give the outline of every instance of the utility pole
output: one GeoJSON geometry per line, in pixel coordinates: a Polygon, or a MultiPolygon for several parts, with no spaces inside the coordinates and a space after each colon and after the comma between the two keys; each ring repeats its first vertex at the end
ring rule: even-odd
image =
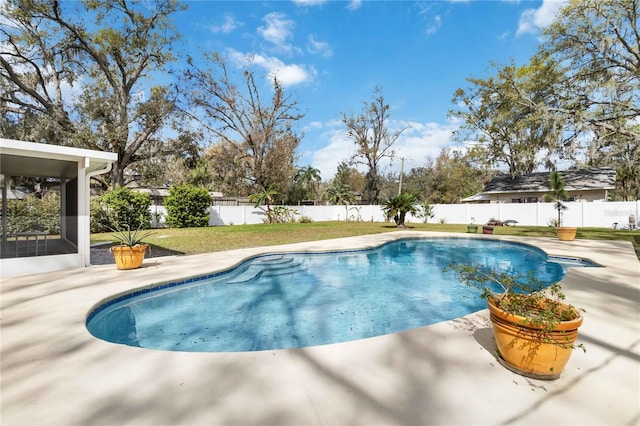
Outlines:
{"type": "Polygon", "coordinates": [[[404,166],[404,162],[405,158],[404,157],[400,157],[401,159],[401,168],[399,180],[399,186],[398,195],[401,195],[402,193],[403,172],[404,166]]]}

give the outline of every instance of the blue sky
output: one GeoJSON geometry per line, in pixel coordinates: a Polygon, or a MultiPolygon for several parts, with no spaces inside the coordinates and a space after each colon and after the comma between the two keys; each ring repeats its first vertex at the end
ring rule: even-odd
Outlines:
{"type": "MultiPolygon", "coordinates": [[[[174,22],[192,56],[204,51],[216,51],[226,56],[232,68],[244,65],[248,56],[253,55],[256,73],[266,76],[275,73],[306,115],[298,128],[305,133],[299,148],[299,166],[310,165],[320,169],[323,181],[331,180],[339,163],[348,158],[354,149],[353,143],[344,137],[345,128],[340,119],[343,113],[360,113],[363,101],[371,100],[373,89],[379,85],[391,110],[390,128],[399,129],[410,125],[395,145],[397,155],[406,158],[405,171],[424,164],[428,156],[435,158],[443,147],[455,146],[449,137],[458,125],[447,118],[447,111],[454,107],[450,100],[458,87],[467,87],[466,77],[488,77],[490,61],[505,64],[513,58],[517,64],[524,64],[536,50],[541,29],[550,23],[562,1],[343,1],[302,0],[298,1],[191,1],[186,12],[174,22]]],[[[397,160],[384,171],[398,171],[401,163],[397,160]]],[[[269,90],[266,77],[264,90],[269,90]]]]}

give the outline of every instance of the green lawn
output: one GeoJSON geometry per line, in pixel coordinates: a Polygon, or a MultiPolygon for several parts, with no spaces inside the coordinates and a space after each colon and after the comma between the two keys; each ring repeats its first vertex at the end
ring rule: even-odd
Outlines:
{"type": "MultiPolygon", "coordinates": [[[[185,254],[193,254],[220,251],[257,246],[266,246],[300,242],[397,231],[399,229],[390,223],[366,222],[316,222],[310,223],[238,225],[198,228],[168,229],[158,229],[146,241],[154,247],[185,254]]],[[[625,231],[606,228],[578,228],[577,239],[609,240],[630,240],[634,246],[636,254],[640,260],[640,231],[625,231]]],[[[555,237],[555,229],[550,227],[516,226],[514,227],[494,227],[494,234],[542,237],[555,237]]],[[[466,225],[440,224],[411,224],[406,229],[422,231],[449,232],[466,232],[466,225]]],[[[115,241],[113,234],[91,234],[91,242],[115,241]]]]}

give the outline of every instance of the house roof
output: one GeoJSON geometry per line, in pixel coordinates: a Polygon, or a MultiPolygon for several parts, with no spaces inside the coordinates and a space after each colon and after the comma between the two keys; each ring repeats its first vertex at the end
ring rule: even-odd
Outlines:
{"type": "Polygon", "coordinates": [[[86,173],[100,170],[117,160],[117,154],[79,148],[4,139],[0,138],[0,172],[5,175],[28,176],[45,176],[66,178],[76,176],[78,168],[78,162],[82,160],[86,173]]]}
{"type": "Polygon", "coordinates": [[[488,201],[492,198],[486,196],[482,193],[481,193],[468,197],[467,197],[461,200],[461,202],[469,202],[484,201],[488,201]]]}
{"type": "MultiPolygon", "coordinates": [[[[596,168],[560,171],[566,191],[605,190],[603,189],[611,190],[615,189],[616,177],[616,169],[609,167],[596,168]]],[[[482,193],[501,193],[524,192],[545,192],[550,191],[550,172],[539,172],[530,174],[514,175],[502,175],[494,176],[490,182],[484,187],[482,193]]]]}

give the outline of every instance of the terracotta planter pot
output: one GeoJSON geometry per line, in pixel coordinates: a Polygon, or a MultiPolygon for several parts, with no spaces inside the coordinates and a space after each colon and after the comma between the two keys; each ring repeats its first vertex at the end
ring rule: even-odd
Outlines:
{"type": "Polygon", "coordinates": [[[147,249],[148,251],[149,245],[144,244],[131,247],[124,245],[115,246],[110,249],[113,254],[118,269],[125,270],[138,268],[142,265],[147,249]]]}
{"type": "Polygon", "coordinates": [[[577,228],[573,227],[557,227],[556,229],[557,237],[562,241],[573,241],[575,238],[577,230],[577,228]]]}
{"type": "MultiPolygon", "coordinates": [[[[540,328],[527,323],[526,318],[510,314],[497,307],[491,299],[488,300],[488,306],[493,327],[494,336],[499,353],[499,361],[507,368],[521,375],[538,379],[551,380],[559,378],[573,350],[571,347],[574,343],[578,335],[578,329],[584,320],[574,308],[576,319],[560,322],[554,330],[542,338],[540,328]]],[[[564,309],[571,309],[566,305],[562,305],[564,309]]]]}
{"type": "Polygon", "coordinates": [[[478,225],[467,225],[467,233],[477,233],[478,225]]]}
{"type": "Polygon", "coordinates": [[[485,234],[493,234],[494,227],[492,226],[488,226],[484,225],[482,228],[482,233],[485,234]]]}

